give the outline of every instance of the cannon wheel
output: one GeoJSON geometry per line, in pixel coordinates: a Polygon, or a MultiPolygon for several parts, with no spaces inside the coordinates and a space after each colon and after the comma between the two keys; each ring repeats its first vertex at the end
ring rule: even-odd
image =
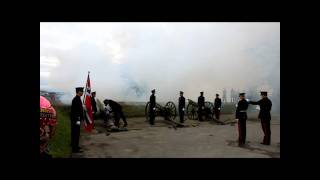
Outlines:
{"type": "Polygon", "coordinates": [[[197,107],[190,103],[187,105],[187,113],[188,119],[195,120],[198,118],[197,107]]]}
{"type": "MultiPolygon", "coordinates": [[[[146,121],[149,121],[149,114],[150,102],[147,102],[145,109],[145,113],[146,121]]],[[[160,115],[160,111],[161,107],[160,105],[156,103],[156,109],[155,116],[159,116],[160,115]]]]}
{"type": "Polygon", "coordinates": [[[214,108],[213,103],[207,101],[206,103],[205,101],[205,110],[206,108],[205,114],[206,118],[211,119],[215,118],[214,117],[214,108]]]}
{"type": "Polygon", "coordinates": [[[167,113],[165,118],[167,118],[172,121],[174,121],[175,117],[176,119],[177,113],[177,112],[175,104],[172,102],[170,101],[166,103],[165,107],[169,112],[167,113]]]}
{"type": "Polygon", "coordinates": [[[145,113],[146,121],[149,121],[149,114],[150,102],[147,102],[145,109],[145,113]]]}

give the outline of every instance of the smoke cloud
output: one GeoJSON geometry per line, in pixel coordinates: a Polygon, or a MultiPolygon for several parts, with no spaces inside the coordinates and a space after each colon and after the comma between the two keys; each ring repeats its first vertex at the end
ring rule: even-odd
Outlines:
{"type": "Polygon", "coordinates": [[[185,92],[185,97],[196,100],[200,91],[203,91],[207,101],[213,101],[216,93],[222,94],[222,89],[226,88],[229,97],[231,88],[241,91],[252,91],[259,95],[259,90],[266,90],[270,92],[270,96],[274,102],[274,107],[279,109],[280,101],[280,23],[40,23],[40,88],[52,88],[60,90],[73,95],[75,86],[85,86],[88,70],[90,74],[92,90],[97,91],[97,97],[101,99],[109,98],[119,101],[148,101],[151,89],[156,89],[157,101],[177,101],[180,89],[185,92]]]}

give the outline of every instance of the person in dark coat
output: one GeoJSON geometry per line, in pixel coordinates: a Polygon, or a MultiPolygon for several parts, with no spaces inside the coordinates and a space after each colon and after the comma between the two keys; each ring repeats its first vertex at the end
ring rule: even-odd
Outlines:
{"type": "Polygon", "coordinates": [[[92,92],[91,95],[91,102],[93,113],[93,117],[96,118],[97,110],[97,105],[95,100],[96,94],[96,92],[92,92]]]}
{"type": "Polygon", "coordinates": [[[125,117],[123,112],[122,110],[122,106],[118,103],[114,101],[109,99],[105,99],[104,102],[105,106],[109,105],[114,113],[115,117],[115,127],[116,125],[119,129],[120,123],[120,118],[122,119],[124,123],[124,127],[127,127],[128,123],[127,125],[126,117],[125,117]]]}
{"type": "Polygon", "coordinates": [[[214,103],[214,111],[216,118],[217,121],[219,121],[220,117],[220,112],[222,103],[220,97],[219,99],[219,94],[216,94],[216,97],[214,103]]]}
{"type": "Polygon", "coordinates": [[[150,125],[154,125],[154,122],[156,114],[156,100],[155,93],[155,89],[154,89],[150,92],[152,92],[152,96],[151,94],[150,99],[149,114],[149,121],[150,125]]]}
{"type": "Polygon", "coordinates": [[[183,97],[183,93],[184,92],[180,91],[179,104],[178,106],[180,119],[180,123],[184,123],[184,118],[185,104],[185,98],[183,97]]]}
{"type": "Polygon", "coordinates": [[[238,121],[238,133],[239,131],[238,145],[241,146],[245,145],[246,139],[246,126],[247,114],[246,112],[248,108],[248,103],[245,99],[245,93],[240,93],[239,95],[240,99],[237,104],[236,115],[236,121],[238,121]]]}
{"type": "Polygon", "coordinates": [[[71,121],[71,141],[72,151],[73,153],[77,153],[81,152],[79,145],[80,130],[81,120],[82,122],[84,118],[83,111],[83,105],[81,99],[82,94],[83,96],[83,87],[77,87],[76,90],[76,95],[73,99],[72,101],[70,117],[71,121]]]}
{"type": "Polygon", "coordinates": [[[200,96],[198,98],[198,117],[199,121],[203,121],[202,116],[203,118],[203,114],[205,107],[205,97],[203,96],[203,92],[200,92],[200,96]]]}
{"type": "Polygon", "coordinates": [[[272,107],[272,103],[270,99],[267,96],[267,92],[261,92],[261,97],[263,98],[256,102],[252,101],[251,101],[248,103],[255,105],[259,105],[260,107],[260,111],[258,117],[260,119],[262,127],[264,134],[263,142],[260,144],[269,145],[270,145],[271,137],[271,131],[270,126],[271,116],[270,112],[272,107]]]}

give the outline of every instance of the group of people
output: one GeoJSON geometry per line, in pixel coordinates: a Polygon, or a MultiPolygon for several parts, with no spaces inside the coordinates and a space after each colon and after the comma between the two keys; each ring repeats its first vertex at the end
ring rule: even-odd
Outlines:
{"type": "MultiPolygon", "coordinates": [[[[270,123],[271,117],[270,113],[272,104],[267,96],[267,92],[261,92],[262,99],[256,102],[247,100],[245,98],[245,93],[239,93],[239,100],[237,104],[236,115],[236,120],[238,123],[239,138],[238,140],[239,146],[243,146],[246,141],[246,130],[247,110],[249,104],[256,105],[260,105],[260,112],[258,117],[261,121],[262,129],[264,133],[264,138],[262,144],[266,145],[270,145],[270,135],[271,137],[270,123]]],[[[79,146],[80,126],[81,122],[84,118],[83,110],[83,106],[80,98],[83,94],[83,87],[76,87],[76,95],[73,99],[72,102],[70,118],[71,120],[71,140],[72,152],[75,153],[81,152],[81,148],[79,146]]],[[[106,108],[105,113],[113,112],[115,121],[114,125],[119,129],[120,123],[120,117],[124,122],[124,127],[127,127],[127,121],[120,104],[110,99],[107,99],[103,101],[106,108]]],[[[149,123],[154,126],[154,122],[156,115],[156,103],[155,88],[151,92],[150,100],[149,117],[149,123]]],[[[179,103],[178,108],[180,119],[180,123],[184,123],[185,108],[185,97],[183,96],[184,92],[180,90],[180,96],[178,100],[179,103]]],[[[205,97],[203,96],[204,92],[200,92],[200,96],[198,98],[198,120],[203,122],[203,117],[205,109],[205,97]]],[[[218,93],[216,96],[214,103],[214,113],[217,121],[219,122],[220,116],[220,112],[222,103],[218,93]]],[[[97,109],[95,98],[97,92],[91,92],[91,101],[94,117],[96,117],[97,109]]]]}
{"type": "MultiPolygon", "coordinates": [[[[150,100],[149,117],[149,121],[150,125],[154,125],[154,122],[156,114],[156,101],[155,90],[154,88],[151,92],[150,100]]],[[[186,109],[185,97],[183,96],[184,92],[182,91],[180,91],[180,96],[178,100],[178,108],[180,119],[180,123],[184,123],[185,107],[186,109]]],[[[205,109],[205,97],[203,96],[204,92],[200,92],[200,96],[198,98],[198,109],[197,114],[198,112],[198,117],[199,121],[203,121],[203,117],[205,109]]],[[[216,97],[214,103],[214,113],[216,117],[216,119],[219,123],[220,116],[220,112],[222,104],[220,97],[219,99],[219,94],[216,94],[216,97]]]]}
{"type": "MultiPolygon", "coordinates": [[[[73,153],[77,153],[82,152],[80,145],[79,147],[80,127],[81,123],[84,119],[84,107],[81,101],[81,97],[83,94],[83,87],[77,87],[76,90],[76,95],[73,99],[72,101],[70,117],[71,121],[71,143],[72,151],[73,153]]],[[[122,118],[124,122],[124,127],[127,127],[127,122],[123,112],[120,104],[110,99],[105,99],[104,102],[105,107],[108,107],[108,109],[105,108],[104,114],[112,112],[114,115],[115,122],[115,126],[119,128],[120,124],[120,118],[122,118]]],[[[92,92],[91,95],[91,101],[93,117],[96,118],[98,110],[95,98],[96,96],[96,92],[92,92]]],[[[104,116],[105,119],[108,116],[104,116]]]]}
{"type": "Polygon", "coordinates": [[[256,102],[248,100],[245,99],[245,93],[240,93],[239,96],[240,99],[237,104],[236,115],[236,120],[238,123],[238,129],[239,133],[238,144],[240,146],[244,146],[246,142],[246,127],[247,113],[248,105],[250,104],[255,105],[259,105],[260,107],[260,111],[258,117],[260,119],[262,128],[264,135],[263,142],[261,142],[261,144],[266,145],[270,145],[271,137],[271,132],[270,125],[271,117],[270,110],[271,112],[272,103],[268,97],[267,96],[267,92],[263,91],[262,93],[261,91],[261,98],[260,100],[256,102]]]}
{"type": "MultiPolygon", "coordinates": [[[[247,111],[249,104],[256,105],[260,105],[260,111],[258,117],[260,119],[262,128],[264,135],[263,142],[262,140],[261,144],[266,145],[270,145],[271,137],[271,132],[270,125],[271,117],[270,110],[271,112],[272,103],[268,97],[266,91],[261,91],[261,100],[257,101],[258,102],[247,100],[245,98],[245,93],[239,93],[239,100],[236,105],[237,107],[236,111],[235,118],[238,124],[238,129],[239,133],[238,144],[240,146],[244,146],[246,142],[246,129],[247,111]]],[[[151,91],[150,101],[149,116],[150,124],[154,126],[154,122],[156,113],[156,104],[155,89],[151,91]]],[[[185,98],[183,95],[184,91],[180,91],[180,96],[178,100],[178,108],[180,119],[180,123],[184,123],[185,105],[185,98]]],[[[205,98],[203,95],[204,92],[200,92],[200,96],[198,98],[198,120],[203,122],[203,116],[205,108],[205,98]]],[[[220,112],[222,103],[218,93],[216,96],[214,103],[214,111],[217,121],[220,122],[220,112]]]]}

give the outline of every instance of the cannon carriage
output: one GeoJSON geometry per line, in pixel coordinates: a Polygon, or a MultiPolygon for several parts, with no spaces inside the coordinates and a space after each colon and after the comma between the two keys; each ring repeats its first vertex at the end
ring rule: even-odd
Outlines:
{"type": "MultiPolygon", "coordinates": [[[[170,101],[166,103],[165,106],[161,106],[160,104],[156,103],[156,110],[155,114],[157,116],[155,117],[160,116],[164,117],[165,120],[174,121],[177,115],[177,110],[175,104],[172,102],[170,101]]],[[[150,102],[147,102],[145,109],[145,112],[146,120],[149,121],[149,114],[150,102]]]]}
{"type": "MultiPolygon", "coordinates": [[[[188,99],[188,104],[186,110],[188,119],[195,120],[199,119],[198,118],[198,104],[194,101],[190,99],[188,99]]],[[[214,116],[214,107],[213,103],[206,101],[205,103],[204,112],[205,113],[203,113],[206,119],[208,119],[213,120],[214,116]]]]}

